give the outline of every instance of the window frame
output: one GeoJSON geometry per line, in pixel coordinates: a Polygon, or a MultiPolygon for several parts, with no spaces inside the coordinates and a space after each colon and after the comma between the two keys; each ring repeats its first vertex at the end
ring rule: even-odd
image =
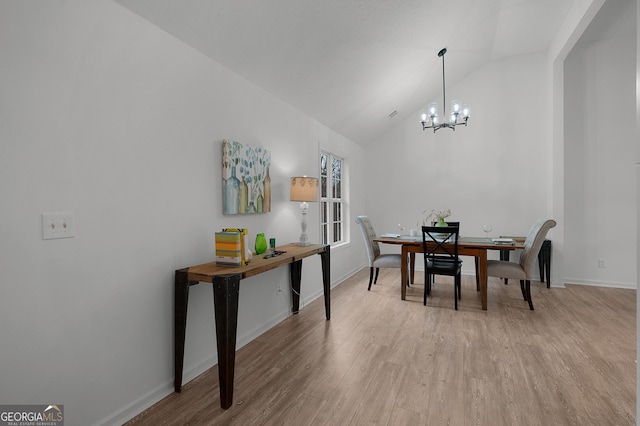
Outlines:
{"type": "Polygon", "coordinates": [[[319,165],[320,187],[320,238],[323,244],[329,244],[332,248],[349,243],[348,235],[347,204],[348,199],[346,187],[347,178],[346,169],[347,162],[346,158],[327,149],[321,149],[319,165]],[[338,187],[339,192],[338,197],[335,196],[334,183],[334,177],[332,171],[332,166],[334,159],[341,162],[339,179],[340,183],[338,187]],[[326,174],[323,174],[322,162],[325,155],[327,159],[326,174]],[[340,239],[334,242],[336,229],[341,233],[340,239]],[[335,220],[335,208],[339,208],[339,220],[335,220]],[[326,194],[323,193],[323,180],[326,179],[326,194]]]}

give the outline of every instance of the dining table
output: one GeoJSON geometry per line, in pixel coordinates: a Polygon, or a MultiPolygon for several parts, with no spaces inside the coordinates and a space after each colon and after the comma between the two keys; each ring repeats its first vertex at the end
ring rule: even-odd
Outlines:
{"type": "MultiPolygon", "coordinates": [[[[459,256],[471,256],[475,258],[476,264],[476,277],[479,282],[479,288],[481,299],[481,305],[483,310],[487,310],[487,293],[488,279],[487,268],[488,250],[515,250],[524,248],[523,241],[506,242],[485,237],[460,237],[458,240],[458,252],[459,256]]],[[[415,253],[423,253],[423,245],[422,236],[411,236],[407,235],[393,236],[388,236],[382,235],[373,240],[379,243],[401,245],[401,255],[404,260],[401,265],[401,299],[406,301],[406,284],[410,273],[410,281],[412,284],[415,270],[415,253]]],[[[445,246],[450,245],[454,244],[448,242],[445,246]]]]}

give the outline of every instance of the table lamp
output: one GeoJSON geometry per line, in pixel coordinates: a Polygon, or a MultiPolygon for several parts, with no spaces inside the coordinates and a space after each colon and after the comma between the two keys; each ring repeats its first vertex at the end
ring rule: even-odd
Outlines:
{"type": "Polygon", "coordinates": [[[300,202],[300,207],[302,214],[301,230],[300,241],[295,244],[302,246],[310,245],[306,231],[307,225],[306,220],[306,216],[309,205],[308,202],[316,202],[318,198],[318,178],[304,176],[302,177],[291,177],[290,182],[290,201],[300,202]]]}

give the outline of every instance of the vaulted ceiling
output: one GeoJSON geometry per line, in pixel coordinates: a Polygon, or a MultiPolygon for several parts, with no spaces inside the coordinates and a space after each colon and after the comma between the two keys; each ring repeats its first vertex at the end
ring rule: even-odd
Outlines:
{"type": "Polygon", "coordinates": [[[364,144],[408,116],[418,116],[417,112],[431,101],[440,100],[442,64],[436,52],[447,46],[446,65],[447,88],[490,61],[547,49],[571,6],[575,0],[215,0],[114,0],[135,13],[250,81],[359,144],[364,144]],[[388,118],[393,111],[398,111],[394,118],[388,118]]]}

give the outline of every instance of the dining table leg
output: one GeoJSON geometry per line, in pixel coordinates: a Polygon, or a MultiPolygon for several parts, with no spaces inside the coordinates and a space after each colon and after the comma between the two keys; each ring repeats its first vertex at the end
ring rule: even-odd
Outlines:
{"type": "Polygon", "coordinates": [[[479,250],[478,257],[477,255],[479,265],[480,285],[481,301],[482,309],[487,311],[487,296],[488,286],[487,263],[487,250],[479,250]]]}

